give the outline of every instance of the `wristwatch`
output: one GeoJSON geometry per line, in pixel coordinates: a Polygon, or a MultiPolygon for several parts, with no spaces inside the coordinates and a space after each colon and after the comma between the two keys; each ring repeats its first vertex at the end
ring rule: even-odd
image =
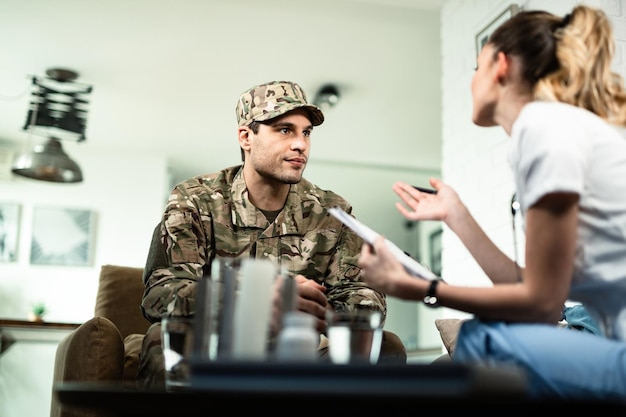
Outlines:
{"type": "Polygon", "coordinates": [[[431,282],[427,292],[423,300],[423,301],[426,306],[431,308],[435,308],[439,306],[438,299],[436,293],[437,286],[439,283],[439,279],[435,279],[431,281],[431,282]]]}

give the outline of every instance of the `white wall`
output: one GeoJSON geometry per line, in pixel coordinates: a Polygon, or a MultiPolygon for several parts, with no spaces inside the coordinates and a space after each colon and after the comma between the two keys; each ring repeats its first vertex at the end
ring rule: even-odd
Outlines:
{"type": "MultiPolygon", "coordinates": [[[[113,264],[144,267],[153,228],[159,220],[165,203],[168,179],[165,157],[143,156],[89,154],[88,143],[65,146],[66,152],[81,165],[85,179],[81,184],[54,184],[26,179],[0,180],[0,201],[19,202],[22,206],[18,258],[15,263],[0,263],[0,318],[27,319],[32,303],[42,301],[49,308],[46,321],[81,323],[93,317],[100,265],[113,264]],[[32,210],[37,206],[89,209],[95,211],[95,249],[92,267],[30,266],[29,262],[32,210]]],[[[0,358],[0,417],[24,416],[43,417],[49,415],[52,375],[56,344],[15,343],[0,358]]]]}
{"type": "MultiPolygon", "coordinates": [[[[442,10],[442,95],[443,177],[446,182],[454,186],[486,232],[504,251],[513,257],[513,237],[511,221],[510,201],[514,190],[511,174],[506,161],[507,137],[501,127],[481,128],[473,125],[471,121],[471,101],[470,84],[475,62],[474,36],[512,2],[501,0],[485,0],[475,1],[447,0],[442,10]]],[[[612,20],[617,41],[617,53],[613,68],[626,77],[626,64],[623,59],[626,48],[626,0],[583,1],[561,0],[548,2],[531,0],[517,3],[525,9],[542,9],[564,15],[577,3],[603,8],[612,20]]],[[[443,275],[446,280],[455,284],[483,286],[489,285],[489,281],[456,237],[448,230],[444,229],[443,275]]],[[[443,314],[452,317],[463,317],[467,315],[447,309],[443,314]]],[[[518,235],[518,245],[523,245],[523,236],[518,235]]]]}
{"type": "Polygon", "coordinates": [[[82,149],[65,147],[68,153],[81,165],[85,179],[81,184],[58,184],[32,180],[24,178],[0,182],[0,201],[12,201],[22,204],[21,223],[17,263],[0,264],[0,318],[26,319],[32,303],[40,301],[45,303],[49,311],[45,317],[47,321],[68,322],[81,322],[92,318],[100,266],[107,263],[143,267],[154,225],[158,222],[166,200],[167,169],[165,157],[147,157],[123,155],[89,155],[86,143],[82,149]],[[29,264],[33,208],[38,206],[93,210],[95,214],[95,249],[92,267],[33,266],[29,264]]]}

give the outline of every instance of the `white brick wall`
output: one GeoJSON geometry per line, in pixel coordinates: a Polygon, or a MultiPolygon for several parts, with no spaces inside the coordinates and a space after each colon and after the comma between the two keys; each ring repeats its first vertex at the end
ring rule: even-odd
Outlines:
{"type": "MultiPolygon", "coordinates": [[[[484,128],[474,126],[471,121],[471,98],[470,85],[475,65],[474,35],[513,2],[503,0],[448,0],[441,11],[442,58],[442,174],[443,180],[455,187],[473,214],[489,236],[506,252],[513,257],[513,236],[511,222],[510,200],[513,192],[512,178],[506,159],[508,137],[500,127],[484,128]]],[[[603,8],[612,19],[616,40],[616,56],[613,69],[626,78],[626,0],[607,0],[585,1],[563,0],[528,0],[516,2],[523,9],[543,9],[563,15],[578,3],[603,8]]],[[[444,228],[443,245],[443,277],[450,283],[476,286],[489,285],[489,281],[454,234],[444,228]]],[[[443,315],[450,317],[464,316],[461,312],[446,310],[443,315]]],[[[523,237],[518,232],[518,246],[523,247],[523,237]]]]}

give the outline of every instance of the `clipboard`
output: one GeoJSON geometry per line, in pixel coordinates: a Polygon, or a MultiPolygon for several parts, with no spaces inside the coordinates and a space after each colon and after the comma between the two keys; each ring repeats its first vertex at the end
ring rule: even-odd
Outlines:
{"type": "MultiPolygon", "coordinates": [[[[443,280],[424,265],[408,255],[394,243],[387,239],[384,240],[389,249],[396,258],[405,268],[410,274],[422,279],[431,280],[443,280]]],[[[339,207],[332,207],[327,211],[356,233],[367,243],[373,244],[380,234],[376,232],[349,214],[339,207]]]]}

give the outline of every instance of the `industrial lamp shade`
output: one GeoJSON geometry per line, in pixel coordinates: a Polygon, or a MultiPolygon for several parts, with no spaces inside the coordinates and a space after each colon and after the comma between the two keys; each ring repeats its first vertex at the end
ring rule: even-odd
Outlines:
{"type": "Polygon", "coordinates": [[[83,178],[82,172],[79,166],[63,151],[61,143],[57,138],[49,138],[47,142],[43,145],[36,145],[32,152],[19,155],[14,162],[12,172],[17,175],[34,179],[52,182],[65,183],[72,183],[81,182],[83,178]]]}

